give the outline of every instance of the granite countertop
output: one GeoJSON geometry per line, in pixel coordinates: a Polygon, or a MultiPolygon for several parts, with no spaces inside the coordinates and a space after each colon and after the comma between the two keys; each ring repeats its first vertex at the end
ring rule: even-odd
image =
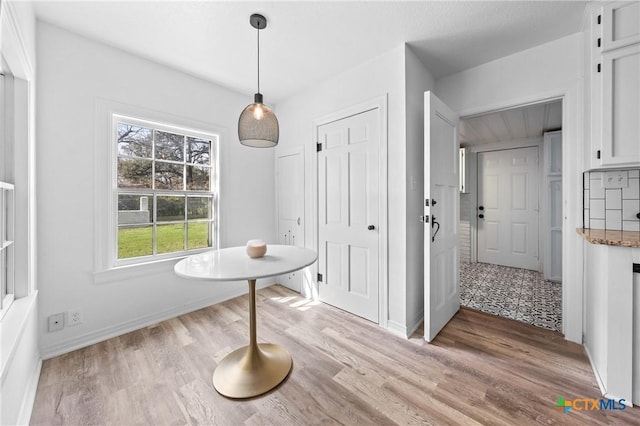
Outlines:
{"type": "Polygon", "coordinates": [[[588,243],[597,244],[640,248],[640,232],[636,231],[621,231],[609,230],[593,229],[577,228],[577,233],[583,237],[588,243]]]}

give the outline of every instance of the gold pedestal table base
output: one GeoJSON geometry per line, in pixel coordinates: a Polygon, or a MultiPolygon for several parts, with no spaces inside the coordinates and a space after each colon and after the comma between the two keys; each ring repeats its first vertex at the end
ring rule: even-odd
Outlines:
{"type": "Polygon", "coordinates": [[[221,394],[230,398],[248,398],[262,394],[274,388],[288,376],[292,366],[292,357],[286,349],[278,345],[266,343],[257,344],[256,327],[256,317],[255,290],[256,280],[249,280],[250,341],[249,345],[236,350],[227,355],[219,364],[213,373],[213,386],[221,394]]]}

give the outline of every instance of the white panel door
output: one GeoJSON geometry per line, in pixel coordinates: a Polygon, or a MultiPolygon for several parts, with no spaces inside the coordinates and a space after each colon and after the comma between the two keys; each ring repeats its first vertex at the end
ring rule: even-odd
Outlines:
{"type": "Polygon", "coordinates": [[[498,151],[484,152],[478,153],[478,251],[478,262],[535,270],[539,270],[538,249],[538,192],[539,188],[538,173],[538,147],[531,147],[498,151]]]}
{"type": "Polygon", "coordinates": [[[323,148],[318,154],[318,221],[319,248],[318,269],[323,278],[318,284],[320,300],[372,321],[378,322],[378,310],[379,290],[378,286],[379,202],[379,109],[368,111],[317,127],[318,139],[323,148]]]}
{"type": "MultiPolygon", "coordinates": [[[[278,228],[278,244],[293,245],[304,247],[304,227],[303,223],[304,213],[304,146],[291,149],[278,149],[276,156],[276,185],[278,228]]],[[[302,271],[296,271],[280,278],[280,283],[296,291],[301,292],[302,271]]]]}
{"type": "Polygon", "coordinates": [[[430,92],[425,92],[425,137],[424,158],[425,218],[424,249],[425,313],[424,338],[430,343],[460,308],[458,235],[459,231],[459,161],[458,116],[430,92]]]}

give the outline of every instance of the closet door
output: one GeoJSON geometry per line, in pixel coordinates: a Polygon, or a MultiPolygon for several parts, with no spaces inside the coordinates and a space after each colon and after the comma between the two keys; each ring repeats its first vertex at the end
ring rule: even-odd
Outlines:
{"type": "MultiPolygon", "coordinates": [[[[304,146],[280,149],[276,152],[276,187],[278,231],[278,244],[293,245],[304,247],[304,178],[304,146]]],[[[295,291],[300,292],[302,284],[302,271],[297,271],[281,277],[279,283],[295,291]]]]}

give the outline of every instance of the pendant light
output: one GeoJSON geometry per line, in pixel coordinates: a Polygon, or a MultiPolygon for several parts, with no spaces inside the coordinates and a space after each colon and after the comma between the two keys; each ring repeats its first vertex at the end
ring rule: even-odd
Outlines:
{"type": "Polygon", "coordinates": [[[263,148],[277,145],[279,137],[279,127],[277,118],[271,109],[267,106],[263,104],[263,97],[260,91],[260,56],[259,52],[260,43],[259,36],[260,30],[266,28],[267,22],[265,17],[259,14],[251,14],[250,21],[251,26],[257,29],[258,59],[258,79],[258,92],[254,96],[254,102],[246,107],[242,112],[239,118],[238,125],[238,135],[241,144],[252,147],[258,147],[263,148]]]}

